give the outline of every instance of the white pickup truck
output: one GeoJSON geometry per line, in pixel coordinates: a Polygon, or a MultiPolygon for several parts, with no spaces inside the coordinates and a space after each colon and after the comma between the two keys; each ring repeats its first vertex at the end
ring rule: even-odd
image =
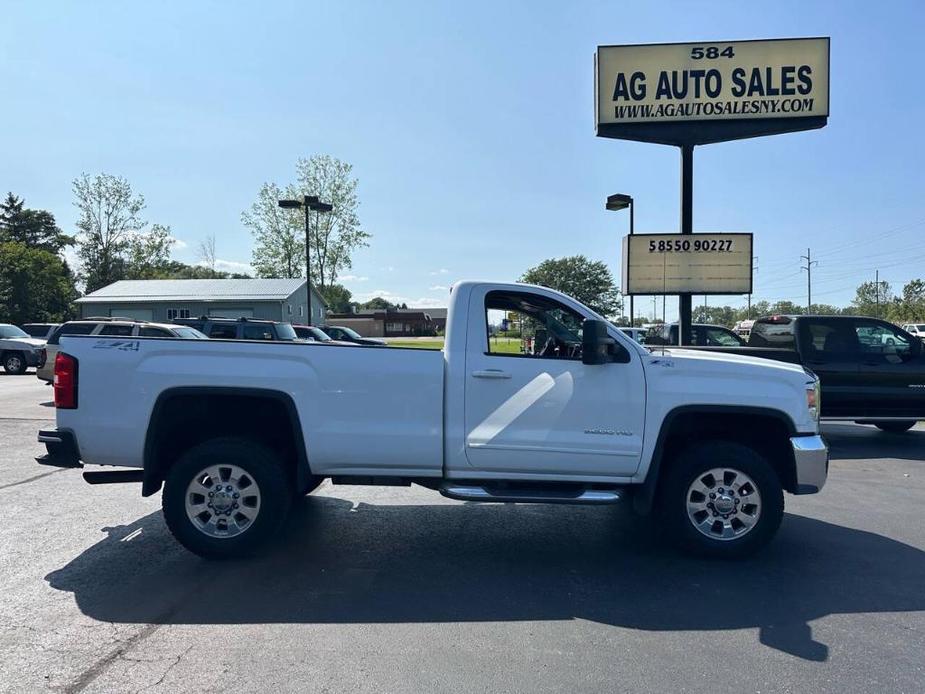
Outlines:
{"type": "Polygon", "coordinates": [[[827,478],[828,450],[818,431],[819,383],[800,366],[741,356],[669,349],[651,353],[582,304],[554,290],[521,284],[460,282],[452,289],[444,350],[434,351],[340,344],[63,336],[55,367],[56,430],[40,432],[39,439],[70,455],[49,456],[46,462],[67,466],[118,466],[129,470],[83,472],[89,483],[141,481],[143,496],[160,491],[167,526],[187,549],[210,558],[250,553],[280,527],[295,495],[308,493],[329,477],[334,484],[423,485],[453,499],[486,502],[608,504],[630,497],[637,511],[656,514],[660,526],[683,548],[714,556],[742,556],[769,542],[783,519],[783,490],[796,494],[818,493],[827,478]],[[489,327],[514,313],[539,336],[529,354],[491,336],[489,327]]]}

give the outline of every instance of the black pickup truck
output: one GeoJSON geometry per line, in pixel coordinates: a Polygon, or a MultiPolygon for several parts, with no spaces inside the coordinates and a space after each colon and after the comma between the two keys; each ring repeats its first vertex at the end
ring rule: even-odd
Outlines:
{"type": "Polygon", "coordinates": [[[778,315],[757,319],[753,325],[746,347],[708,347],[702,349],[760,357],[800,364],[818,375],[822,385],[821,416],[826,419],[873,424],[884,431],[901,432],[908,430],[919,420],[925,420],[925,358],[922,341],[888,322],[868,317],[778,315]]]}

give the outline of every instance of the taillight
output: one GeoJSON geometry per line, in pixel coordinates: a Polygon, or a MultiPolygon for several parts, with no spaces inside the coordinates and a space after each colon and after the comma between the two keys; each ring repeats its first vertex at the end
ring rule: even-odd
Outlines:
{"type": "Polygon", "coordinates": [[[78,363],[76,358],[59,351],[55,357],[53,386],[55,407],[61,409],[77,409],[77,381],[78,363]]]}
{"type": "Polygon", "coordinates": [[[40,352],[40,366],[44,366],[47,361],[47,350],[43,347],[40,352]]]}

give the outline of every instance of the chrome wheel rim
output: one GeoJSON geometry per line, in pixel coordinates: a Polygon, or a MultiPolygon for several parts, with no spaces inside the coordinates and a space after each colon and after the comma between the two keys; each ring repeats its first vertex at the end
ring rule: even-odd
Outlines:
{"type": "Polygon", "coordinates": [[[186,490],[185,505],[187,516],[194,527],[207,536],[220,539],[238,536],[252,526],[259,513],[261,502],[260,490],[255,479],[243,468],[233,465],[217,464],[203,469],[193,479],[186,490]]]}
{"type": "Polygon", "coordinates": [[[6,366],[7,370],[13,371],[17,371],[21,369],[22,363],[21,359],[17,356],[9,356],[6,361],[6,366]]]}
{"type": "Polygon", "coordinates": [[[738,539],[750,532],[757,524],[761,515],[761,497],[757,485],[751,477],[739,470],[728,467],[717,467],[699,474],[687,489],[686,504],[688,518],[697,531],[713,540],[726,541],[738,539]]]}

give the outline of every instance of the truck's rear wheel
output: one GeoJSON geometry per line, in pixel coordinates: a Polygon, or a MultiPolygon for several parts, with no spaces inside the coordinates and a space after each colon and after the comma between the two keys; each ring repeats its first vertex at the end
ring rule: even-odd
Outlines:
{"type": "Polygon", "coordinates": [[[900,421],[893,421],[875,422],[875,426],[882,431],[890,433],[902,433],[907,431],[913,427],[916,423],[915,420],[902,420],[900,421]]]}
{"type": "Polygon", "coordinates": [[[747,446],[729,442],[704,442],[684,451],[666,472],[661,492],[660,506],[671,539],[682,548],[696,554],[722,558],[745,556],[764,546],[775,534],[782,519],[784,504],[782,486],[777,474],[765,458],[747,446]]]}
{"type": "Polygon", "coordinates": [[[269,449],[257,443],[242,439],[224,438],[207,441],[187,451],[169,470],[162,499],[163,511],[168,527],[177,540],[190,551],[207,558],[226,558],[244,556],[256,550],[277,531],[285,519],[289,509],[292,495],[287,476],[277,456],[269,449]]]}

